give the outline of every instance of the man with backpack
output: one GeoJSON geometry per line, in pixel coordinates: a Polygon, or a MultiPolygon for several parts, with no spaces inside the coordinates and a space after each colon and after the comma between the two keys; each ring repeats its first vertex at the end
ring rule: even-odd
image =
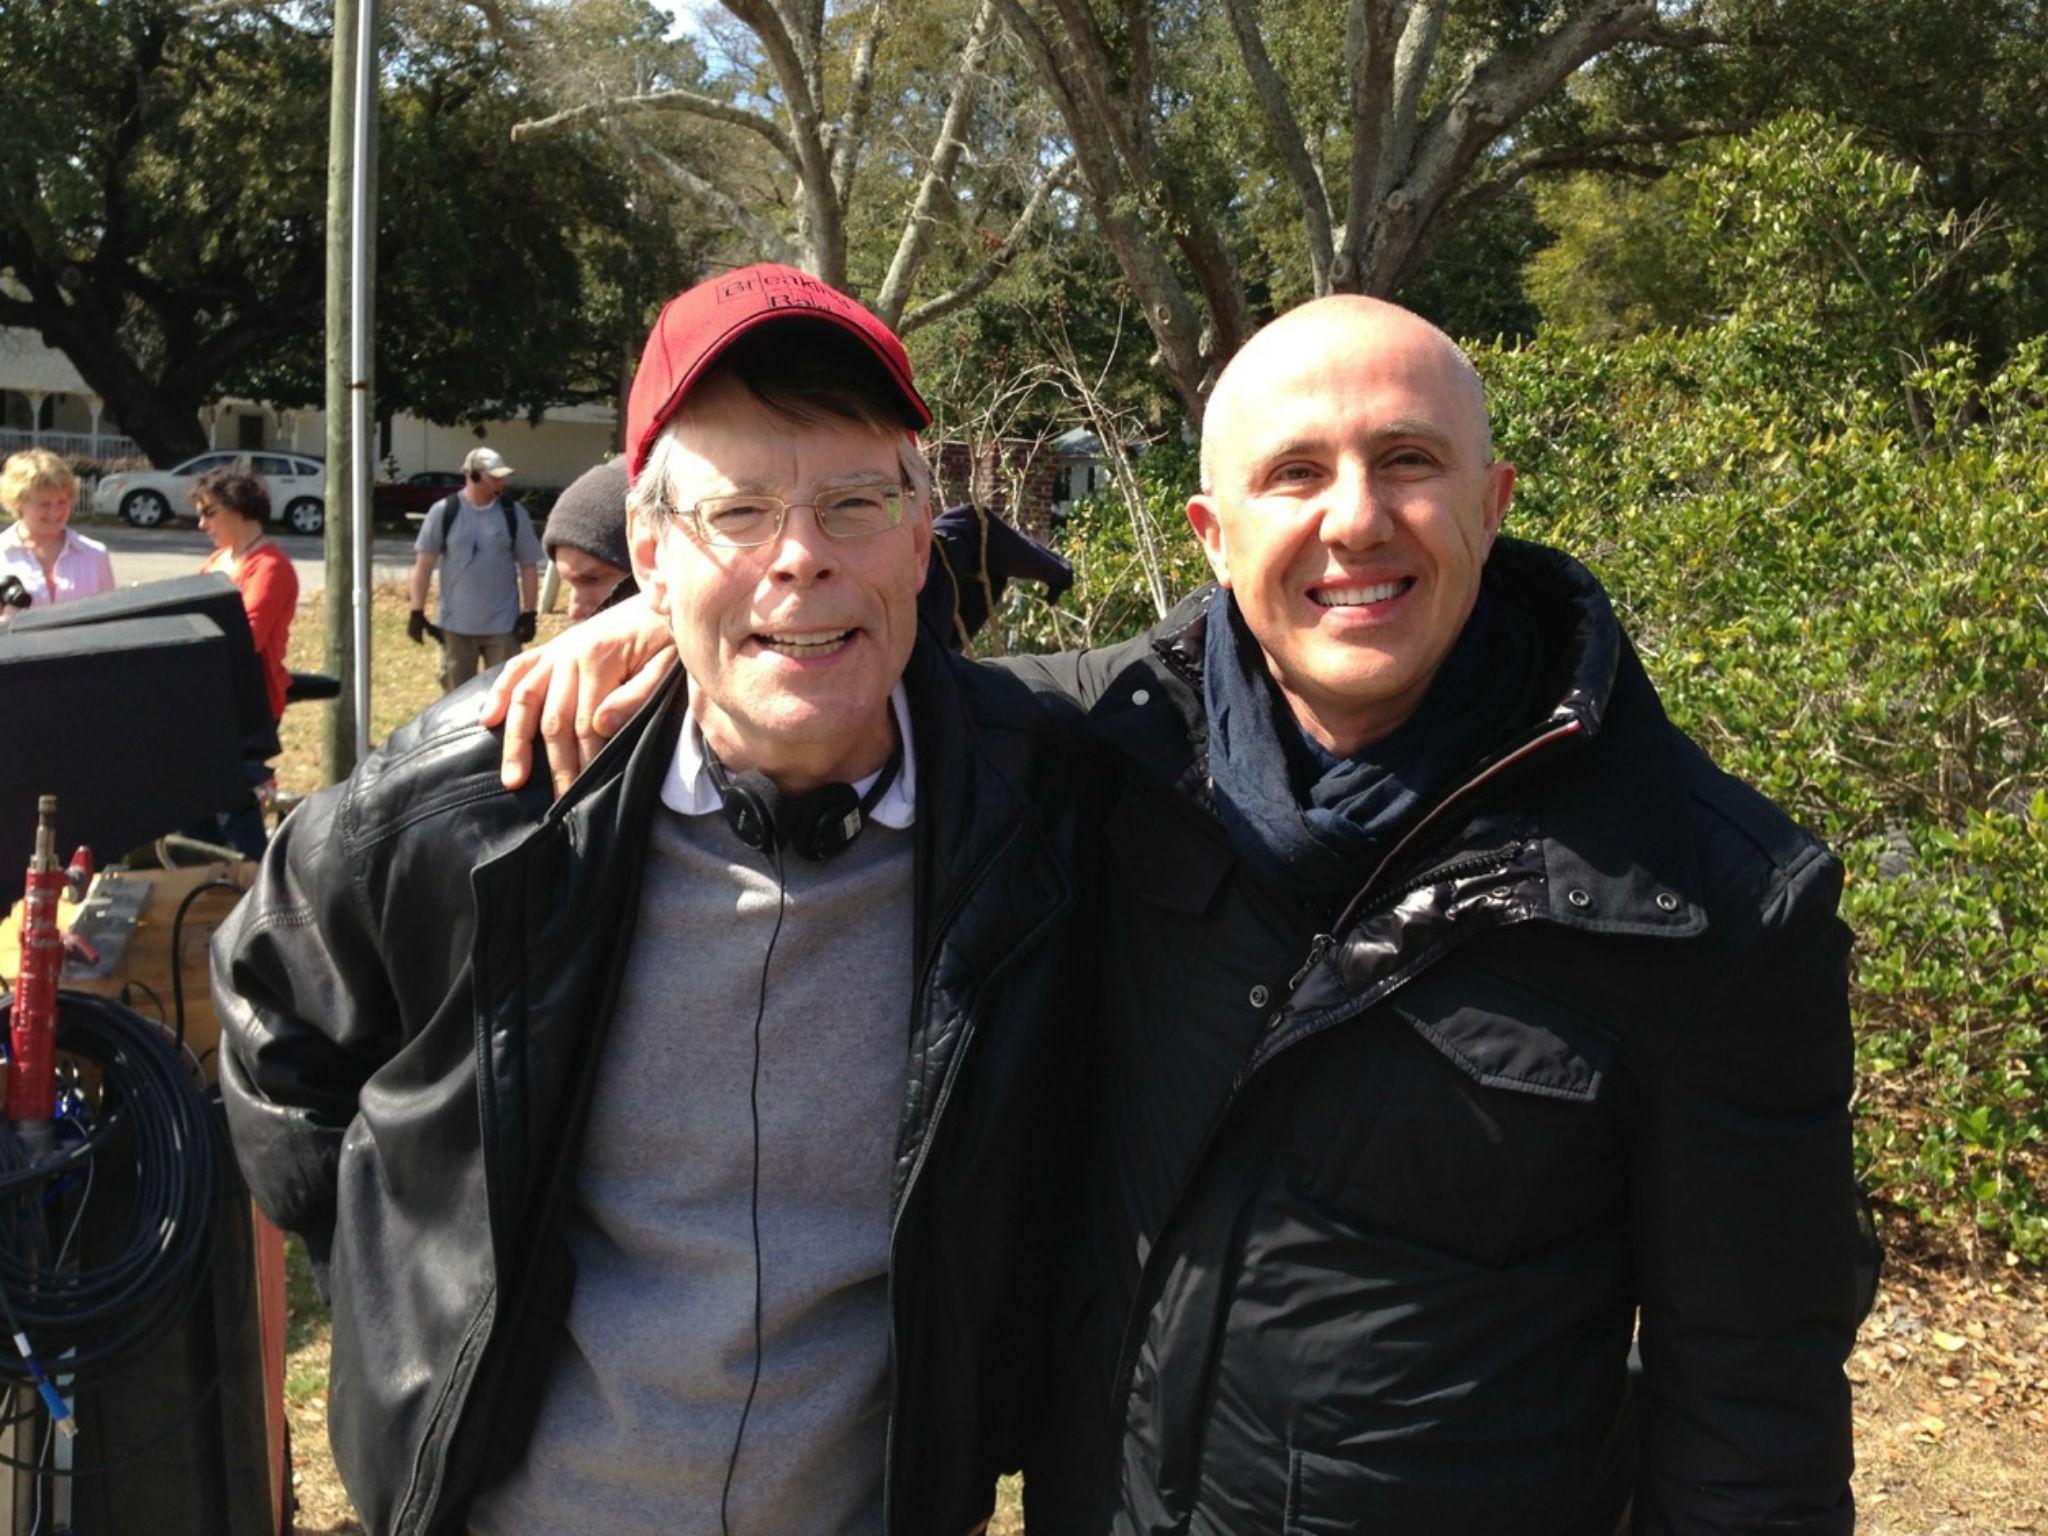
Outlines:
{"type": "Polygon", "coordinates": [[[416,539],[408,636],[417,645],[431,632],[444,648],[439,676],[444,693],[452,691],[479,671],[505,662],[536,634],[539,566],[543,555],[524,506],[506,494],[506,482],[515,471],[496,450],[482,445],[465,455],[463,488],[431,507],[416,539]],[[437,566],[441,568],[438,628],[425,619],[428,590],[437,566]]]}

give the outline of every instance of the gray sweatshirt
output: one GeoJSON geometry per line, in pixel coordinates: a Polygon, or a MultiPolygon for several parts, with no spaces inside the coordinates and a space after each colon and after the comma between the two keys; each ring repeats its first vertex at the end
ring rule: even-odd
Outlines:
{"type": "Polygon", "coordinates": [[[879,1536],[887,1403],[889,1187],[904,1097],[913,976],[911,834],[871,823],[849,850],[823,865],[784,855],[788,902],[773,950],[760,1029],[759,1123],[760,1379],[735,1463],[734,1446],[755,1363],[752,1081],[754,1020],[779,897],[771,863],[738,843],[718,815],[682,816],[664,808],[656,817],[631,955],[601,1066],[568,1230],[578,1278],[525,1462],[471,1505],[475,1536],[554,1536],[583,1530],[617,1536],[716,1536],[729,1462],[734,1468],[726,1527],[735,1536],[879,1536]]]}

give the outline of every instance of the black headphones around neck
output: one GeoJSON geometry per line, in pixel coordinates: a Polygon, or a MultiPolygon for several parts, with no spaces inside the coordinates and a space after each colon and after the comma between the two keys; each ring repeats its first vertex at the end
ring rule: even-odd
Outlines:
{"type": "Polygon", "coordinates": [[[828,783],[796,795],[788,795],[765,774],[752,770],[732,776],[706,741],[705,763],[720,797],[725,822],[744,845],[760,852],[787,847],[810,861],[821,862],[847,849],[864,828],[871,814],[897,776],[904,756],[899,742],[865,795],[843,782],[828,783]]]}

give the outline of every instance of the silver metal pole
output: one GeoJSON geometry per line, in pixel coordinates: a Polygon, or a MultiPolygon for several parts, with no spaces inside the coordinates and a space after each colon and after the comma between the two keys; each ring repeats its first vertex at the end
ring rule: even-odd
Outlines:
{"type": "Polygon", "coordinates": [[[376,47],[377,0],[359,0],[355,71],[354,144],[351,195],[350,304],[350,441],[352,465],[349,477],[353,566],[354,716],[357,762],[369,752],[371,596],[371,536],[370,487],[374,471],[370,429],[371,324],[368,277],[376,208],[371,196],[374,176],[374,137],[378,67],[376,47]]]}

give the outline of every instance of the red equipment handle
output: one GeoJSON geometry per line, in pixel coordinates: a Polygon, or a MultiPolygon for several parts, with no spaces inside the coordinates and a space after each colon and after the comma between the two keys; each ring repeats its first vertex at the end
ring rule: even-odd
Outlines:
{"type": "Polygon", "coordinates": [[[10,1021],[11,1069],[7,1076],[5,1115],[17,1124],[49,1121],[54,1117],[56,993],[65,951],[57,922],[58,903],[67,875],[55,857],[55,795],[39,798],[36,849],[27,873],[21,930],[20,965],[10,1021]]]}

